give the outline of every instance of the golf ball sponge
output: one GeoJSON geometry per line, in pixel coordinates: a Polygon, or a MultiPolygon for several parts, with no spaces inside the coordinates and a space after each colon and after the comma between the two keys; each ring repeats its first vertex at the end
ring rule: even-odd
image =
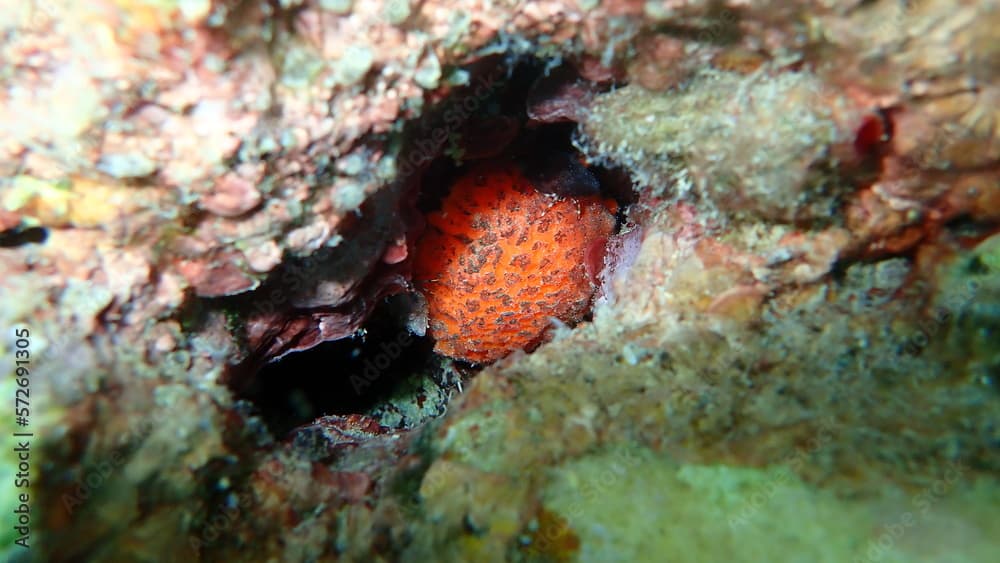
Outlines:
{"type": "Polygon", "coordinates": [[[443,355],[475,363],[489,363],[515,350],[530,348],[540,343],[556,319],[566,323],[577,323],[588,310],[595,289],[587,265],[596,248],[600,251],[615,227],[613,206],[597,196],[562,198],[540,193],[511,162],[496,160],[477,163],[455,181],[438,210],[428,214],[426,228],[415,248],[414,281],[428,303],[428,332],[435,340],[435,350],[443,355]]]}

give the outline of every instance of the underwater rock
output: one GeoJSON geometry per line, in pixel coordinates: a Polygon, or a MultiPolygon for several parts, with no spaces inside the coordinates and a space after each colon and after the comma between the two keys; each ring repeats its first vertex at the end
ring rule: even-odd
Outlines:
{"type": "Polygon", "coordinates": [[[806,72],[757,73],[747,76],[729,72],[704,71],[682,86],[668,92],[652,92],[634,84],[596,98],[583,125],[586,145],[591,153],[624,165],[635,172],[638,181],[661,194],[673,186],[677,197],[697,197],[709,208],[721,209],[728,216],[750,216],[783,222],[804,223],[830,219],[844,196],[856,187],[849,181],[850,168],[831,159],[836,144],[851,144],[863,112],[806,72]]]}
{"type": "MultiPolygon", "coordinates": [[[[476,0],[48,2],[13,3],[0,18],[0,368],[15,374],[20,328],[30,332],[31,487],[7,486],[2,508],[12,515],[20,493],[31,494],[31,551],[22,551],[15,527],[5,526],[3,557],[59,561],[148,560],[378,560],[591,561],[656,559],[990,560],[996,554],[1000,403],[996,333],[1000,324],[1000,138],[997,78],[998,1],[816,2],[561,0],[509,3],[476,0]],[[559,211],[574,226],[588,214],[578,196],[616,200],[615,222],[602,206],[600,242],[571,258],[581,290],[569,313],[537,318],[546,342],[502,342],[506,357],[476,368],[433,352],[442,312],[415,290],[443,272],[414,264],[447,249],[418,243],[442,216],[450,185],[484,159],[506,158],[541,187],[534,220],[559,211]]],[[[20,467],[11,445],[0,466],[10,484],[20,467]]],[[[12,399],[22,383],[8,376],[0,389],[12,399]]]]}

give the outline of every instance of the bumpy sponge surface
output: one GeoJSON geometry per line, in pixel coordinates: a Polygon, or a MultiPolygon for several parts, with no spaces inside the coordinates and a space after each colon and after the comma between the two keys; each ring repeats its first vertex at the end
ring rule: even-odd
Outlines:
{"type": "Polygon", "coordinates": [[[513,164],[496,160],[477,163],[455,181],[439,210],[427,215],[427,228],[417,244],[414,266],[414,280],[428,302],[429,333],[436,341],[435,350],[450,357],[478,363],[491,362],[515,350],[531,347],[541,341],[554,319],[575,324],[589,308],[594,287],[586,266],[588,255],[612,234],[615,221],[608,205],[598,197],[560,198],[539,193],[513,164]]]}

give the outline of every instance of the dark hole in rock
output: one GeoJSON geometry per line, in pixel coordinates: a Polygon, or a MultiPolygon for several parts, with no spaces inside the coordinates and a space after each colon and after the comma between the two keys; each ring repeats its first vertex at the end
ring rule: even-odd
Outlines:
{"type": "Polygon", "coordinates": [[[3,232],[0,232],[0,247],[5,248],[11,248],[33,243],[38,244],[43,243],[47,240],[48,234],[47,228],[39,227],[29,227],[25,228],[18,228],[3,232]]]}
{"type": "Polygon", "coordinates": [[[995,226],[983,221],[977,221],[966,214],[962,214],[950,220],[945,225],[952,236],[956,238],[964,247],[971,248],[998,232],[995,226]]]}
{"type": "Polygon", "coordinates": [[[432,343],[427,339],[411,334],[395,311],[392,300],[375,310],[361,334],[337,341],[323,343],[309,350],[290,354],[261,368],[241,397],[252,402],[275,437],[285,436],[291,430],[324,415],[367,414],[384,402],[401,384],[430,364],[432,343]]]}
{"type": "MultiPolygon", "coordinates": [[[[568,67],[548,72],[545,60],[525,58],[505,70],[510,62],[497,59],[470,69],[475,85],[481,76],[496,79],[487,94],[477,97],[472,88],[457,92],[422,120],[407,126],[402,174],[420,188],[411,202],[422,215],[437,209],[453,182],[469,164],[479,159],[508,158],[542,191],[563,198],[599,193],[618,202],[618,226],[626,222],[626,208],[636,200],[631,179],[623,169],[587,165],[572,144],[577,125],[565,115],[581,115],[592,94],[610,90],[612,83],[588,83],[568,67]],[[527,104],[559,108],[557,112],[530,111],[527,104]],[[545,96],[569,94],[554,101],[545,96]],[[462,121],[448,120],[461,115],[462,121]]],[[[460,390],[461,381],[479,371],[483,366],[443,358],[433,352],[433,340],[408,332],[403,296],[399,295],[378,306],[364,325],[364,334],[321,344],[309,350],[289,354],[230,382],[237,395],[251,403],[274,436],[281,438],[325,415],[364,415],[389,428],[408,429],[443,411],[449,395],[460,390]]],[[[246,307],[252,309],[255,296],[248,293],[246,307]]]]}

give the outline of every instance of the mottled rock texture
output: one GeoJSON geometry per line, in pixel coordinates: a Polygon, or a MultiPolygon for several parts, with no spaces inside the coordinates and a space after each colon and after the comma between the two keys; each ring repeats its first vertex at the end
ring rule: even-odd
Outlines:
{"type": "MultiPolygon", "coordinates": [[[[923,1],[357,0],[35,0],[0,9],[0,394],[13,398],[14,328],[32,331],[33,557],[56,561],[330,560],[557,561],[659,560],[987,561],[997,552],[1000,455],[1000,41],[1000,2],[923,1]],[[250,397],[261,365],[325,342],[360,342],[383,302],[404,328],[425,339],[426,306],[410,281],[410,260],[423,217],[415,201],[439,162],[490,156],[513,141],[505,85],[530,63],[552,82],[538,81],[516,121],[525,129],[573,125],[572,142],[623,206],[601,273],[592,318],[574,327],[553,325],[550,340],[531,353],[516,352],[478,372],[432,355],[410,366],[404,382],[380,400],[279,431],[250,397]]],[[[308,376],[343,379],[354,390],[376,383],[382,363],[398,372],[405,345],[396,337],[370,344],[371,357],[327,361],[308,376]]],[[[6,444],[0,477],[11,482],[16,462],[6,444]]],[[[5,525],[5,556],[25,557],[5,525]]]]}

